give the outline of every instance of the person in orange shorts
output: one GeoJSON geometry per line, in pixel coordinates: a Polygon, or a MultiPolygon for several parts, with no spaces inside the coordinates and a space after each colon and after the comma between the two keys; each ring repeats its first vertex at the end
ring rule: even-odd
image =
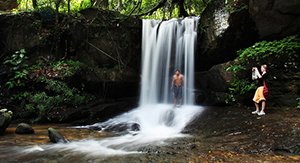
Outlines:
{"type": "Polygon", "coordinates": [[[258,71],[257,67],[253,67],[252,70],[256,75],[257,76],[253,78],[258,80],[258,88],[257,88],[254,96],[253,99],[256,109],[256,110],[252,112],[252,114],[265,115],[266,101],[266,97],[264,95],[264,85],[265,85],[268,74],[267,73],[267,65],[262,65],[261,68],[261,72],[258,71]],[[260,108],[260,102],[262,105],[261,111],[260,108]]]}

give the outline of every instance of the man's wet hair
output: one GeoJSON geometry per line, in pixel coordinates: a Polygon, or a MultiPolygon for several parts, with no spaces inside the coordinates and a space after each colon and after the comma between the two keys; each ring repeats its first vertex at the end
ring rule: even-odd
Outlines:
{"type": "Polygon", "coordinates": [[[179,69],[175,69],[175,73],[178,71],[180,74],[181,72],[179,69]]]}

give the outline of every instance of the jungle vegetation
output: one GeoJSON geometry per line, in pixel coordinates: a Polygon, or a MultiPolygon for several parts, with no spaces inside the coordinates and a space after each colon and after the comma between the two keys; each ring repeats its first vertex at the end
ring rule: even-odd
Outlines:
{"type": "Polygon", "coordinates": [[[144,18],[168,19],[176,17],[199,16],[206,6],[209,0],[18,0],[19,5],[17,11],[30,11],[34,10],[38,11],[45,10],[49,10],[49,12],[62,13],[72,14],[76,13],[81,10],[88,8],[99,8],[104,10],[108,10],[120,12],[122,14],[130,16],[136,16],[144,18]]]}

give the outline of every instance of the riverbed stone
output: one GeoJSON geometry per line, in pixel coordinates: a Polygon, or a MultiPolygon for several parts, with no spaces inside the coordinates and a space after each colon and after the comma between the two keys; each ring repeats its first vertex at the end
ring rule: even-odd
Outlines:
{"type": "Polygon", "coordinates": [[[19,123],[21,124],[18,124],[16,128],[15,133],[20,134],[33,134],[34,133],[34,129],[29,124],[23,123],[19,123]]]}
{"type": "Polygon", "coordinates": [[[66,143],[69,141],[65,139],[63,135],[53,128],[48,128],[48,136],[51,142],[56,143],[66,143]]]}
{"type": "Polygon", "coordinates": [[[140,125],[136,123],[122,123],[118,124],[110,126],[104,127],[106,129],[104,129],[105,131],[116,132],[122,132],[135,131],[139,131],[140,129],[140,125]]]}

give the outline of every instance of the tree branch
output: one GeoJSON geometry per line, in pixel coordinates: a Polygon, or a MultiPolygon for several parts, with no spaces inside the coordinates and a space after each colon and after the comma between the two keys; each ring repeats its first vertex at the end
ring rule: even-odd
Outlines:
{"type": "Polygon", "coordinates": [[[184,17],[188,16],[188,14],[186,10],[185,9],[184,4],[184,0],[172,0],[172,4],[178,4],[179,8],[179,17],[184,17]]]}
{"type": "Polygon", "coordinates": [[[158,3],[152,8],[144,13],[136,15],[137,16],[142,16],[151,14],[160,8],[162,8],[165,4],[167,1],[168,0],[160,0],[159,3],[158,3]]]}
{"type": "Polygon", "coordinates": [[[136,9],[141,7],[142,1],[143,0],[139,0],[137,4],[131,11],[128,15],[129,16],[131,16],[136,9]]]}

